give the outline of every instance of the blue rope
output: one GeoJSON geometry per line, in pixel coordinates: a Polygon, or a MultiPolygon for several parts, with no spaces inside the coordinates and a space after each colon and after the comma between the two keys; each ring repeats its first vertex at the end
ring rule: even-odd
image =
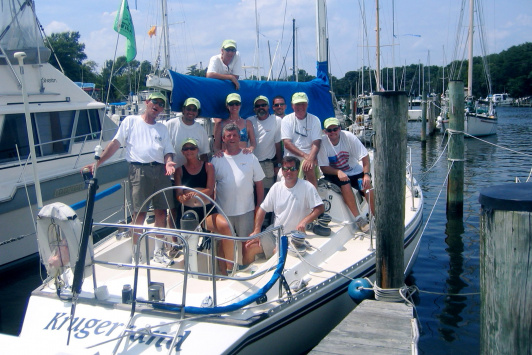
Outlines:
{"type": "MultiPolygon", "coordinates": [[[[188,306],[185,306],[185,312],[191,314],[203,314],[201,315],[212,314],[227,313],[241,308],[250,304],[265,295],[278,280],[282,275],[286,259],[288,243],[288,239],[286,236],[282,236],[280,242],[280,252],[279,261],[275,271],[270,280],[270,281],[255,293],[240,301],[224,306],[220,306],[208,308],[188,306]]],[[[178,312],[181,311],[182,307],[173,305],[172,306],[163,304],[153,304],[153,307],[157,309],[161,309],[178,312]]]]}

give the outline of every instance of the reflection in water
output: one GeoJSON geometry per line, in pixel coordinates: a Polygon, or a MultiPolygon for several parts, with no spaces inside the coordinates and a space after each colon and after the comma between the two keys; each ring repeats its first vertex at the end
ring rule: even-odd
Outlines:
{"type": "MultiPolygon", "coordinates": [[[[464,227],[462,217],[457,217],[449,214],[445,232],[447,236],[445,240],[448,247],[446,250],[449,256],[449,263],[448,276],[446,280],[447,290],[448,294],[459,294],[462,289],[468,286],[461,278],[463,271],[464,257],[463,259],[464,246],[462,235],[464,232],[464,227]]],[[[444,307],[442,313],[437,316],[441,323],[439,330],[440,333],[447,342],[451,342],[456,339],[455,331],[463,320],[461,313],[467,305],[467,298],[463,296],[455,296],[449,295],[444,297],[444,307]]]]}

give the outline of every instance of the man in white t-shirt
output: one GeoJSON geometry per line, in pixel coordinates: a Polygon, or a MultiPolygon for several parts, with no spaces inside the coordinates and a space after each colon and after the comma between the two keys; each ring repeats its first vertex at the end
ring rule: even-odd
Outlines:
{"type": "Polygon", "coordinates": [[[176,152],[174,159],[176,166],[181,166],[185,163],[185,159],[181,151],[181,143],[188,138],[193,138],[198,144],[200,159],[207,162],[210,151],[208,137],[206,131],[201,124],[200,124],[194,120],[200,115],[201,105],[198,99],[191,97],[184,102],[182,109],[182,116],[171,119],[165,122],[165,124],[169,132],[172,143],[176,152]]]}
{"type": "MultiPolygon", "coordinates": [[[[222,140],[225,144],[225,149],[222,157],[214,156],[212,160],[215,169],[216,187],[216,201],[228,217],[234,227],[238,236],[247,237],[253,229],[254,214],[256,210],[254,196],[254,187],[255,185],[257,205],[263,202],[264,196],[264,190],[262,182],[264,174],[257,159],[254,154],[244,154],[239,146],[240,140],[240,132],[238,126],[232,122],[223,127],[222,134],[222,140]]],[[[222,240],[221,256],[228,260],[234,260],[234,243],[229,240],[222,240]]],[[[230,272],[233,268],[233,262],[226,261],[226,270],[230,272]]],[[[241,260],[240,255],[237,259],[241,260]]]]}
{"type": "Polygon", "coordinates": [[[366,218],[360,216],[351,186],[356,189],[369,200],[372,213],[374,215],[374,198],[373,189],[371,183],[370,162],[367,150],[357,137],[350,132],[341,130],[339,119],[334,118],[329,118],[324,121],[324,130],[326,137],[322,138],[322,143],[319,160],[321,165],[321,169],[326,179],[339,186],[341,190],[344,201],[356,219],[356,223],[363,232],[369,231],[369,224],[366,218]],[[358,185],[361,178],[362,186],[358,185]],[[362,160],[362,166],[358,163],[362,160]]]}
{"type": "MultiPolygon", "coordinates": [[[[141,115],[127,116],[119,127],[115,136],[105,149],[101,157],[96,164],[101,165],[115,153],[121,146],[125,146],[127,160],[129,164],[129,174],[128,179],[134,213],[133,224],[138,225],[143,225],[150,203],[142,204],[148,197],[157,191],[171,186],[170,176],[175,173],[175,164],[172,159],[175,152],[166,126],[162,123],[154,121],[164,108],[166,103],[166,98],[162,93],[156,92],[150,94],[146,103],[146,111],[141,115]]],[[[155,227],[166,228],[166,210],[173,207],[173,200],[170,191],[166,194],[161,193],[154,196],[151,202],[154,208],[155,220],[155,227]]],[[[159,238],[155,242],[154,261],[168,265],[173,263],[165,253],[163,239],[159,238]]],[[[133,237],[133,257],[135,257],[140,230],[135,230],[133,237]]],[[[88,166],[92,171],[93,165],[88,166]]]]}
{"type": "Polygon", "coordinates": [[[317,188],[317,175],[319,175],[319,169],[317,160],[317,156],[320,149],[321,139],[321,122],[317,117],[307,112],[308,104],[308,96],[303,92],[298,92],[293,94],[291,102],[294,112],[286,116],[282,119],[281,132],[281,138],[284,144],[284,156],[294,156],[302,160],[300,178],[304,177],[317,188]]]}
{"type": "Polygon", "coordinates": [[[256,114],[247,119],[252,123],[255,133],[256,147],[253,152],[259,161],[265,175],[263,182],[264,187],[267,191],[273,184],[281,163],[281,137],[280,133],[281,125],[281,118],[269,113],[269,101],[267,97],[261,95],[254,99],[254,110],[256,114]]]}
{"type": "Polygon", "coordinates": [[[229,39],[222,42],[221,53],[212,57],[210,59],[206,74],[206,78],[213,78],[223,80],[230,80],[234,85],[237,91],[240,86],[238,81],[239,77],[243,74],[240,56],[239,52],[237,50],[237,46],[236,41],[229,39]]]}
{"type": "MultiPolygon", "coordinates": [[[[283,231],[286,233],[296,230],[304,233],[306,226],[324,213],[324,204],[315,187],[309,182],[298,178],[298,173],[300,165],[300,161],[296,157],[290,156],[285,156],[282,161],[282,172],[284,179],[274,184],[258,210],[255,218],[254,229],[250,235],[260,234],[264,218],[267,212],[273,212],[275,216],[273,227],[283,226],[283,231]]],[[[266,258],[270,258],[275,252],[275,239],[272,234],[268,234],[263,237],[254,239],[245,243],[244,264],[252,263],[256,254],[264,253],[266,258]]]]}

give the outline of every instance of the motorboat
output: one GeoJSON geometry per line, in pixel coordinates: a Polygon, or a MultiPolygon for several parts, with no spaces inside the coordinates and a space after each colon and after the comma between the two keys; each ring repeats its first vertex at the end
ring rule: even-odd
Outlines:
{"type": "MultiPolygon", "coordinates": [[[[0,149],[0,220],[3,230],[0,240],[0,266],[36,253],[38,249],[35,233],[35,220],[39,208],[54,201],[61,201],[67,204],[74,204],[83,214],[83,203],[76,204],[86,198],[86,184],[80,173],[82,167],[94,161],[93,151],[97,145],[106,145],[113,137],[117,127],[104,113],[105,104],[96,101],[81,88],[47,62],[50,54],[39,34],[32,1],[15,0],[2,5],[2,18],[12,20],[1,24],[0,51],[0,149]]],[[[127,175],[127,165],[120,152],[101,169],[100,186],[102,190],[111,189],[125,191],[118,185],[127,175]]],[[[111,199],[105,198],[98,201],[98,210],[94,218],[103,221],[110,211],[123,208],[124,198],[111,199]]],[[[123,218],[123,214],[112,221],[123,218]]]]}
{"type": "Polygon", "coordinates": [[[500,106],[510,106],[514,104],[514,100],[510,95],[506,93],[501,93],[503,94],[493,94],[491,98],[492,101],[495,105],[500,106]]]}

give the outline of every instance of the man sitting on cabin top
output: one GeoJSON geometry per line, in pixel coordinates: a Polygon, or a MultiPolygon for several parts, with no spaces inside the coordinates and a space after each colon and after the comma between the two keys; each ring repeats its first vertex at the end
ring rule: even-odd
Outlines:
{"type": "Polygon", "coordinates": [[[321,165],[321,169],[326,179],[340,187],[343,199],[353,215],[356,219],[356,224],[365,234],[369,229],[369,224],[367,220],[360,215],[353,192],[351,187],[353,187],[369,200],[373,216],[374,214],[374,196],[371,184],[370,162],[367,150],[357,137],[353,133],[341,130],[339,119],[334,118],[329,118],[324,121],[324,131],[326,136],[322,140],[322,144],[319,161],[321,165]],[[358,179],[362,179],[362,187],[359,187],[358,179]],[[358,162],[362,161],[362,167],[358,162]],[[324,164],[328,161],[328,165],[324,164]]]}
{"type": "MultiPolygon", "coordinates": [[[[249,235],[255,235],[261,232],[262,225],[267,212],[273,212],[275,216],[273,227],[282,226],[285,233],[296,230],[304,233],[306,226],[324,213],[325,208],[323,202],[314,186],[309,182],[298,178],[298,173],[300,166],[300,160],[292,156],[285,156],[282,161],[282,174],[284,179],[275,183],[258,209],[255,218],[254,227],[253,232],[249,235]]],[[[244,265],[249,264],[254,261],[257,254],[264,253],[266,258],[270,258],[274,254],[276,247],[276,242],[273,233],[258,238],[247,241],[244,247],[244,257],[243,261],[244,265]]]]}
{"type": "Polygon", "coordinates": [[[229,39],[222,42],[221,53],[210,58],[206,74],[206,78],[213,78],[223,80],[230,80],[234,85],[237,91],[239,89],[240,85],[238,81],[239,77],[243,75],[241,61],[239,52],[237,50],[237,46],[236,41],[229,39]]]}

